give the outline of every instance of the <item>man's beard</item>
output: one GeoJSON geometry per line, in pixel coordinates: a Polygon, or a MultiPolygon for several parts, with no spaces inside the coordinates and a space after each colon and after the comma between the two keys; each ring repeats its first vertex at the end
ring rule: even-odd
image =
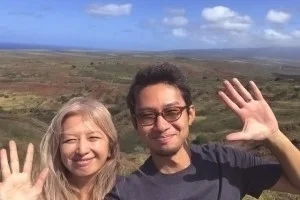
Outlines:
{"type": "Polygon", "coordinates": [[[179,146],[171,148],[167,148],[165,149],[163,148],[158,150],[154,149],[156,150],[151,150],[151,154],[154,154],[160,157],[170,157],[174,155],[179,151],[182,146],[183,145],[179,145],[179,146]]]}

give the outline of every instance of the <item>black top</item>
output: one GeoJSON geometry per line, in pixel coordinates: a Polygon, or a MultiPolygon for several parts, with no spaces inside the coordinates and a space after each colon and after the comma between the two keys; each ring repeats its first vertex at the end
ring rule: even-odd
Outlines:
{"type": "Polygon", "coordinates": [[[172,174],[163,174],[158,171],[153,162],[151,156],[144,163],[137,171],[119,181],[107,197],[107,199],[114,200],[206,200],[234,200],[241,199],[247,194],[257,198],[259,197],[262,191],[271,187],[277,182],[281,174],[281,169],[279,164],[267,162],[260,158],[256,157],[249,153],[223,146],[219,144],[210,144],[199,146],[191,145],[191,165],[182,171],[172,174]]]}

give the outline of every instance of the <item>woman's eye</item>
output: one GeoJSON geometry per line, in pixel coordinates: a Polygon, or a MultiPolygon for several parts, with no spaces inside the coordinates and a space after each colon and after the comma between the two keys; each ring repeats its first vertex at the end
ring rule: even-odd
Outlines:
{"type": "Polygon", "coordinates": [[[89,141],[93,141],[91,142],[96,141],[102,138],[94,136],[93,137],[89,137],[89,141]]]}
{"type": "Polygon", "coordinates": [[[66,139],[62,142],[65,143],[70,144],[78,142],[77,141],[77,139],[66,139]]]}

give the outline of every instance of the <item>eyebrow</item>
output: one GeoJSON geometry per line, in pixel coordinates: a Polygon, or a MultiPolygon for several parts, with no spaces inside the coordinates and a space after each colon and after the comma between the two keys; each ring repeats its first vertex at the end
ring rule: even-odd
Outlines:
{"type": "MultiPolygon", "coordinates": [[[[85,134],[87,135],[91,135],[95,133],[102,135],[103,133],[100,131],[91,131],[85,134]]],[[[76,136],[76,134],[69,133],[65,132],[62,132],[61,135],[64,136],[76,136]]]]}
{"type": "MultiPolygon", "coordinates": [[[[171,102],[173,103],[169,103],[163,106],[163,109],[168,108],[174,106],[178,106],[181,104],[178,102],[171,102]]],[[[138,109],[139,112],[144,111],[153,111],[157,110],[151,107],[143,107],[138,109]]]]}
{"type": "Polygon", "coordinates": [[[178,102],[174,102],[172,103],[171,103],[164,105],[164,108],[166,108],[174,106],[178,106],[181,104],[178,102]]]}

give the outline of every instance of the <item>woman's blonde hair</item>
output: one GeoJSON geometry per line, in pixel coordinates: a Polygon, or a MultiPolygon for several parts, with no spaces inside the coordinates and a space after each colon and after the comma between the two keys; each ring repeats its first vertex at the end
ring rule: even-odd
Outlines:
{"type": "Polygon", "coordinates": [[[109,154],[110,156],[104,165],[95,176],[94,182],[92,185],[88,194],[89,199],[96,200],[104,199],[105,195],[111,190],[115,183],[117,174],[119,168],[120,152],[117,133],[110,114],[106,107],[98,101],[84,97],[76,97],[67,102],[58,112],[53,119],[49,127],[40,144],[41,164],[41,168],[49,168],[49,174],[46,180],[44,187],[42,198],[48,200],[61,200],[78,199],[78,189],[71,185],[67,177],[67,170],[61,160],[59,148],[63,122],[68,116],[80,114],[84,119],[97,125],[107,136],[109,143],[109,154]]]}

